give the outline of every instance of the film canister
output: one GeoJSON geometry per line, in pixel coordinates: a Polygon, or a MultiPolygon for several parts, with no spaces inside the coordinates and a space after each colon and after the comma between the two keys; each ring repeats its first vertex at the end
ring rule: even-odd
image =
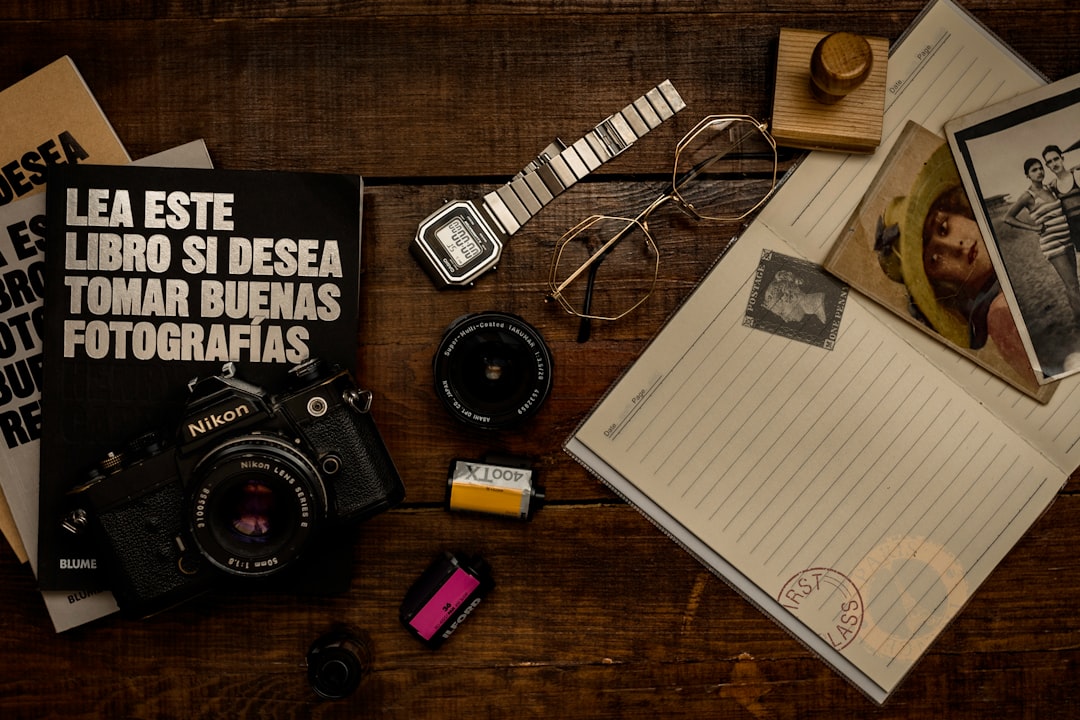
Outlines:
{"type": "Polygon", "coordinates": [[[444,552],[425,570],[407,592],[400,609],[400,620],[408,631],[432,648],[438,648],[473,611],[494,585],[488,564],[478,556],[461,559],[449,552],[444,552]]]}
{"type": "Polygon", "coordinates": [[[527,520],[544,499],[544,492],[535,486],[535,474],[527,460],[515,457],[487,455],[481,460],[456,459],[451,462],[448,474],[445,504],[447,510],[481,513],[527,520]]]}
{"type": "Polygon", "coordinates": [[[372,655],[365,637],[344,629],[338,629],[321,636],[311,646],[307,655],[308,677],[311,687],[319,697],[332,700],[344,698],[356,690],[362,679],[370,670],[372,655]]]}

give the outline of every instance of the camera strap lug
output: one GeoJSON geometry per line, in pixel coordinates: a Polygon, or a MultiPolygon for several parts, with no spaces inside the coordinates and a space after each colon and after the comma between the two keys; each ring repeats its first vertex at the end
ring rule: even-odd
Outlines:
{"type": "Polygon", "coordinates": [[[365,414],[369,412],[372,404],[373,395],[371,391],[355,389],[350,389],[343,392],[342,397],[345,402],[355,411],[361,414],[365,414]]]}

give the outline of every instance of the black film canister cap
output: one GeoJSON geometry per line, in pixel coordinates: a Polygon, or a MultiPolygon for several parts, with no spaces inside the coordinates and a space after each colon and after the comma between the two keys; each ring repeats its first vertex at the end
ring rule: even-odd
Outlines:
{"type": "Polygon", "coordinates": [[[308,678],[312,688],[319,697],[332,700],[344,698],[356,690],[364,676],[369,672],[371,663],[371,653],[366,643],[347,631],[335,631],[322,636],[313,643],[307,654],[308,678]]]}

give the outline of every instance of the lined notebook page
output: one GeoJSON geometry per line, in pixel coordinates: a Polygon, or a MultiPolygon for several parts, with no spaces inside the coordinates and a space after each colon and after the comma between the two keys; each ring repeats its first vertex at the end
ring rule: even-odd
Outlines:
{"type": "Polygon", "coordinates": [[[1051,501],[1067,476],[890,331],[853,295],[843,309],[833,350],[744,324],[765,249],[791,256],[795,251],[760,225],[740,239],[566,445],[624,496],[639,505],[681,543],[710,564],[839,667],[849,663],[883,691],[891,690],[1009,549],[1051,501]]]}

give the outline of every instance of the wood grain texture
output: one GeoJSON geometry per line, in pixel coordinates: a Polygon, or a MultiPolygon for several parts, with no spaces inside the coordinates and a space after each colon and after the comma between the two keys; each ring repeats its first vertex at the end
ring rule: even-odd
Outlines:
{"type": "MultiPolygon", "coordinates": [[[[833,150],[870,154],[880,144],[885,102],[885,87],[889,42],[886,38],[858,36],[851,34],[831,35],[822,31],[810,31],[794,28],[781,28],[772,109],[772,131],[778,142],[790,147],[833,150]],[[865,56],[857,59],[866,70],[867,78],[848,93],[841,93],[831,96],[819,88],[816,95],[811,85],[815,80],[812,62],[820,42],[827,37],[845,37],[860,40],[866,49],[865,56]],[[824,97],[831,98],[828,103],[820,101],[824,97]]],[[[833,50],[834,61],[839,65],[843,57],[833,50]]]]}
{"type": "MultiPolygon", "coordinates": [[[[675,141],[703,115],[719,110],[769,116],[775,43],[780,27],[838,29],[895,39],[922,8],[921,0],[892,3],[776,0],[637,2],[475,2],[157,1],[144,3],[14,0],[0,9],[0,87],[65,54],[71,55],[134,157],[202,136],[219,167],[346,171],[364,174],[364,264],[358,344],[359,380],[375,393],[373,413],[407,486],[407,503],[359,528],[352,589],[335,598],[215,593],[143,622],[111,618],[56,636],[28,573],[7,547],[0,548],[0,717],[331,718],[897,718],[1074,717],[1080,714],[1080,574],[1075,549],[1080,539],[1080,478],[1075,473],[1058,500],[997,569],[883,708],[878,708],[563,454],[560,444],[709,268],[738,227],[696,224],[663,209],[652,222],[662,255],[658,290],[638,314],[596,328],[589,344],[575,343],[576,322],[542,298],[551,249],[562,232],[590,213],[634,211],[662,191],[675,141]],[[479,196],[503,182],[555,136],[571,140],[666,76],[681,90],[689,108],[555,201],[513,239],[498,270],[464,293],[436,292],[405,250],[420,220],[447,199],[479,196]],[[518,313],[541,330],[555,355],[553,395],[527,428],[491,434],[451,422],[435,397],[430,367],[435,346],[450,321],[466,313],[494,309],[518,313]],[[442,650],[428,651],[397,625],[398,604],[410,583],[442,548],[482,554],[493,566],[497,588],[442,650]],[[448,460],[497,449],[531,456],[550,501],[529,523],[448,514],[441,507],[448,460]],[[307,687],[303,658],[310,642],[338,622],[359,627],[371,637],[375,668],[356,694],[343,702],[318,702],[307,687]]],[[[1080,13],[1070,0],[973,0],[963,3],[1053,80],[1080,71],[1080,13]]],[[[761,167],[749,159],[732,168],[732,193],[753,192],[762,185],[761,167]]]]}

